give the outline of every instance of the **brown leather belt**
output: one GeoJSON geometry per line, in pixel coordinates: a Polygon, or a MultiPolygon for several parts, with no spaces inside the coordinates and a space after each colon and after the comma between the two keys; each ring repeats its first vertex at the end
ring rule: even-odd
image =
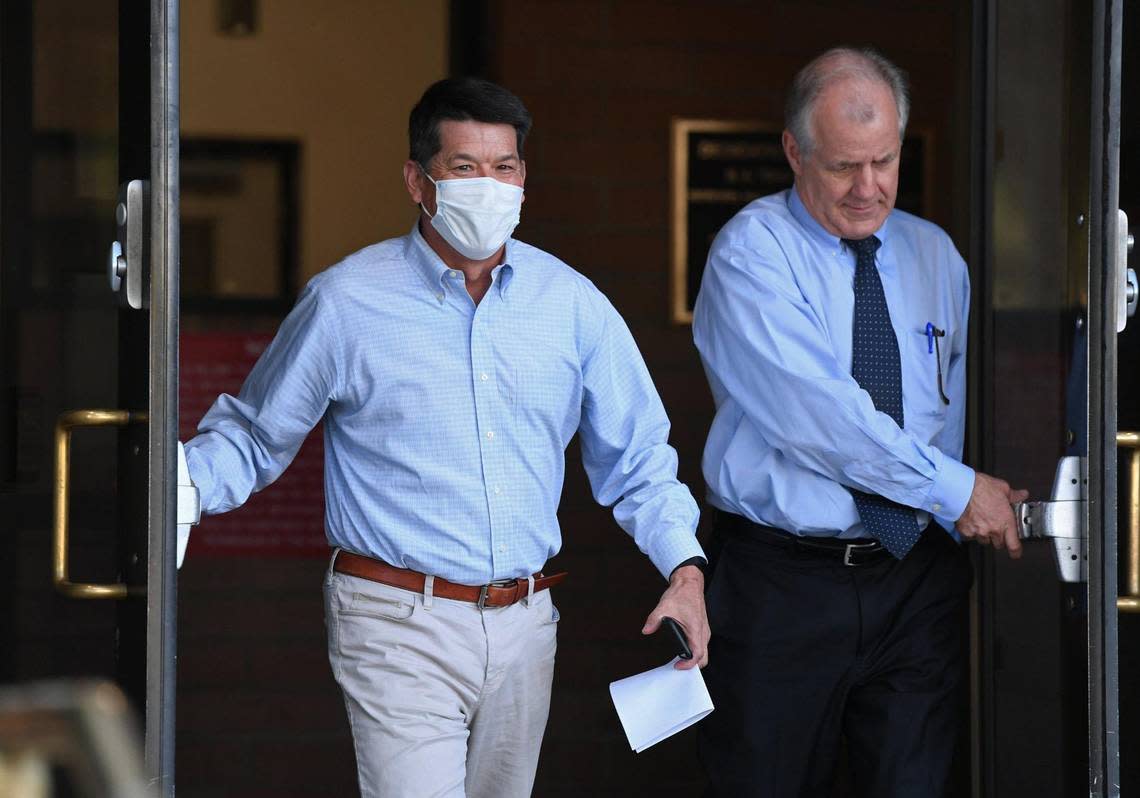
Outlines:
{"type": "MultiPolygon", "coordinates": [[[[529,588],[528,580],[524,578],[497,581],[481,586],[459,585],[437,577],[433,581],[432,596],[474,603],[481,607],[497,608],[511,605],[527,597],[529,588]]],[[[425,590],[425,575],[416,571],[394,567],[375,559],[342,550],[336,554],[334,571],[419,593],[425,590]]],[[[534,575],[534,593],[550,588],[562,582],[567,575],[566,571],[546,576],[539,573],[534,575]]]]}

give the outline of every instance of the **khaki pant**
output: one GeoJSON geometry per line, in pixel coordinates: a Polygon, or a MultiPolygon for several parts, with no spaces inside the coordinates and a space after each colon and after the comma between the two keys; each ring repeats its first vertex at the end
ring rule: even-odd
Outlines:
{"type": "Polygon", "coordinates": [[[361,793],[364,798],[463,796],[470,798],[523,798],[531,792],[548,711],[555,654],[558,613],[547,589],[509,607],[481,610],[474,604],[415,593],[332,571],[331,565],[324,586],[329,655],[334,676],[343,691],[354,742],[361,793]]]}

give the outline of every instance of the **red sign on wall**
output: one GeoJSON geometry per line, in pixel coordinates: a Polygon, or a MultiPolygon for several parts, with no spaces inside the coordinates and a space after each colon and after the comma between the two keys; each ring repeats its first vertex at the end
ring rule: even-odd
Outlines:
{"type": "MultiPolygon", "coordinates": [[[[324,532],[323,439],[319,424],[305,441],[293,462],[275,482],[249,498],[245,505],[228,513],[202,517],[200,525],[192,529],[189,552],[191,557],[254,555],[327,557],[328,548],[324,532]]],[[[195,435],[198,423],[220,393],[237,394],[253,365],[272,338],[270,334],[222,332],[218,333],[183,333],[180,338],[180,440],[186,441],[195,435]]]]}

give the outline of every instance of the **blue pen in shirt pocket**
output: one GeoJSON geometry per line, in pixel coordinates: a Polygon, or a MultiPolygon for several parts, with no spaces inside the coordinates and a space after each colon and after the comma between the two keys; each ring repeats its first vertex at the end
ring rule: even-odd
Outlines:
{"type": "Polygon", "coordinates": [[[936,357],[937,373],[937,386],[940,398],[944,404],[948,405],[951,401],[946,394],[944,388],[939,340],[946,335],[945,330],[939,328],[931,322],[927,322],[925,329],[925,334],[927,338],[928,352],[936,357]]]}

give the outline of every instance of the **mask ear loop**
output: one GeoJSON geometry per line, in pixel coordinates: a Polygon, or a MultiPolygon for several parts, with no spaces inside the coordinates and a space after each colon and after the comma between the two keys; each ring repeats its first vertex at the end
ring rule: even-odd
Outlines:
{"type": "MultiPolygon", "coordinates": [[[[438,189],[438,184],[428,173],[423,165],[417,161],[417,165],[420,169],[422,173],[432,184],[432,185],[438,189]]],[[[428,216],[429,220],[434,218],[434,215],[428,212],[422,201],[418,205],[424,213],[428,216]]],[[[437,212],[438,210],[438,190],[437,192],[437,212]]]]}

